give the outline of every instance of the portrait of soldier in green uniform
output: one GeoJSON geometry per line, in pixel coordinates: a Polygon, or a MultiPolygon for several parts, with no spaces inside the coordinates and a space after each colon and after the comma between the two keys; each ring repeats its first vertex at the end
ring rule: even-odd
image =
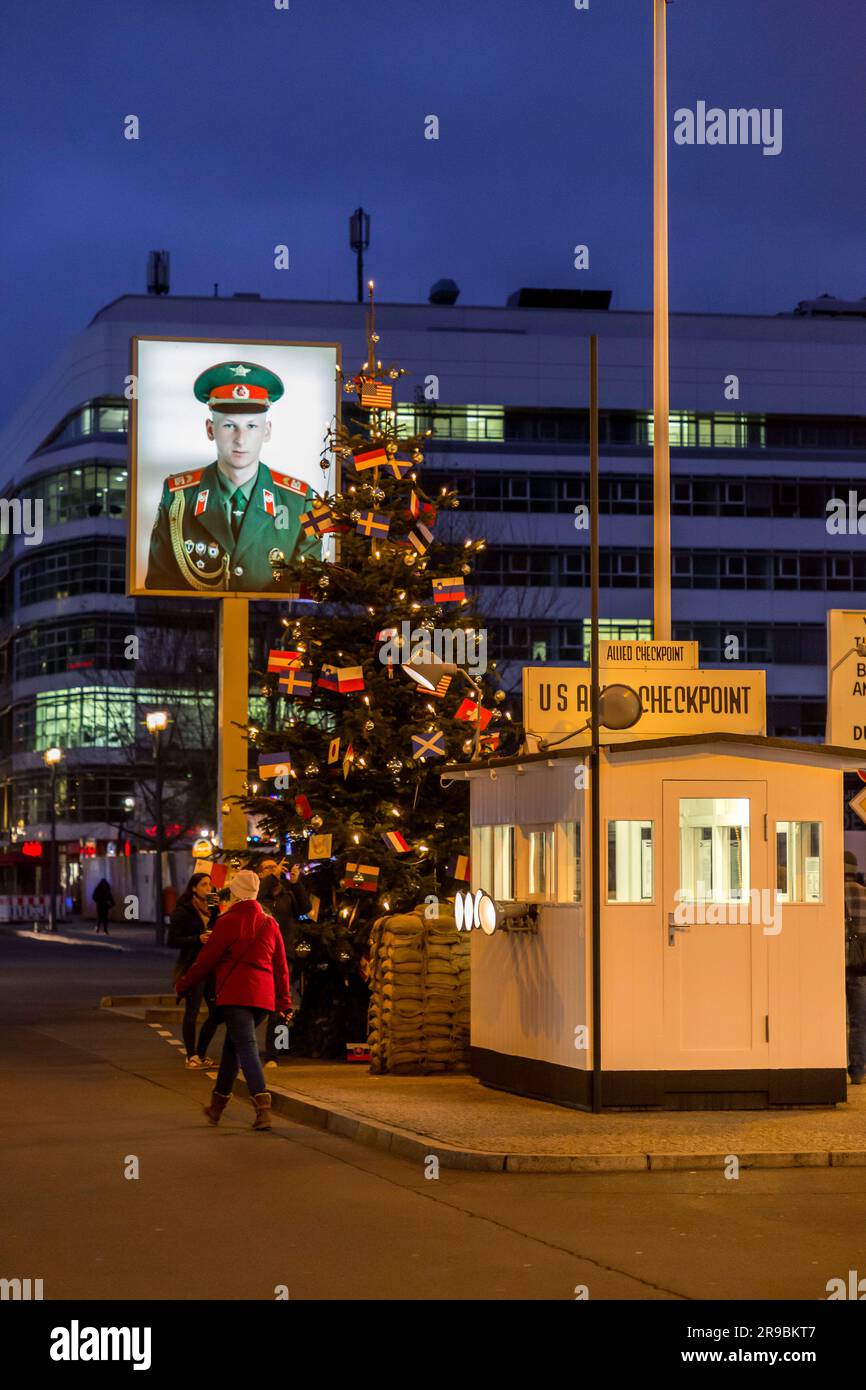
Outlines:
{"type": "Polygon", "coordinates": [[[306,482],[269,468],[260,457],[272,434],[268,410],[285,392],[279,376],[252,361],[220,362],[203,372],[194,383],[194,396],[210,409],[204,427],[215,448],[216,460],[202,469],[170,475],[165,481],[151,537],[145,588],[165,590],[279,592],[291,587],[282,567],[302,553],[320,554],[321,540],[305,534],[298,518],[313,505],[316,495],[306,482]]]}

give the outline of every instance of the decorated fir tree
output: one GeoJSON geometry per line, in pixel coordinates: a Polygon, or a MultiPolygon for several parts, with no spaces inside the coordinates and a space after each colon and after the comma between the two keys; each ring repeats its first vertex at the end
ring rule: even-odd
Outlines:
{"type": "MultiPolygon", "coordinates": [[[[403,373],[378,362],[371,302],[368,332],[368,361],[344,388],[357,402],[348,421],[328,429],[324,454],[337,453],[341,462],[341,491],[323,496],[301,520],[307,534],[322,537],[333,547],[329,559],[308,554],[280,567],[302,597],[284,622],[284,646],[270,650],[260,685],[274,714],[270,727],[249,727],[253,769],[245,809],[256,818],[260,833],[306,863],[305,882],[312,895],[312,920],[299,926],[289,954],[307,977],[330,966],[330,995],[315,1004],[326,1024],[333,1020],[336,993],[361,978],[370,929],[375,918],[434,897],[447,900],[468,877],[468,808],[465,783],[440,784],[445,765],[513,747],[517,738],[493,664],[480,674],[485,647],[467,590],[474,558],[484,540],[468,537],[446,544],[436,538],[438,512],[459,506],[454,489],[427,490],[423,470],[426,435],[400,435],[391,407],[392,381],[403,373]],[[440,676],[436,657],[462,669],[440,676]],[[471,682],[461,673],[468,663],[471,682]]],[[[319,1052],[339,1052],[339,1044],[322,1043],[319,1052]]]]}

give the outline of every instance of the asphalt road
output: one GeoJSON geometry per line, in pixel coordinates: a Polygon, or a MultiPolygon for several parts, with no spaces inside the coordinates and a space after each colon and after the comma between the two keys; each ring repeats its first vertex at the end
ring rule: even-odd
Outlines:
{"type": "Polygon", "coordinates": [[[474,1300],[573,1300],[580,1285],[592,1299],[824,1299],[828,1279],[866,1272],[866,1169],[752,1171],[731,1182],[720,1174],[516,1175],[445,1171],[429,1180],[421,1166],[276,1117],[271,1134],[252,1133],[247,1103],[235,1098],[218,1130],[206,1125],[200,1109],[211,1082],[182,1068],[182,1054],[140,1021],[117,1018],[97,1008],[101,995],[165,991],[171,957],[148,946],[23,940],[7,928],[0,933],[0,1188],[6,1196],[0,1221],[0,1277],[43,1278],[45,1299],[272,1299],[283,1284],[292,1300],[474,1300]]]}

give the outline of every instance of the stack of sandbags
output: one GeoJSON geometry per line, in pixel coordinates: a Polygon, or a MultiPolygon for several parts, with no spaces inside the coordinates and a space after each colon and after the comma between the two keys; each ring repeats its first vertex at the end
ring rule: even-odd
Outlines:
{"type": "Polygon", "coordinates": [[[372,1072],[431,1072],[468,1069],[469,1059],[469,939],[456,931],[452,907],[441,904],[438,919],[426,920],[424,904],[407,913],[383,917],[375,923],[371,940],[371,997],[368,1032],[372,1072]]]}

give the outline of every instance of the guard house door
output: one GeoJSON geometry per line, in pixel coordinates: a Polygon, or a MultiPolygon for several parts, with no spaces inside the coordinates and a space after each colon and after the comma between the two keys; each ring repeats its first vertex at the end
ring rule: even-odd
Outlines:
{"type": "Polygon", "coordinates": [[[670,1070],[722,1070],[751,1069],[769,1065],[767,937],[763,931],[767,905],[775,900],[759,890],[770,889],[766,817],[767,787],[765,782],[665,781],[663,790],[661,939],[663,956],[664,1068],[670,1070]],[[675,921],[678,906],[686,922],[675,921]]]}

